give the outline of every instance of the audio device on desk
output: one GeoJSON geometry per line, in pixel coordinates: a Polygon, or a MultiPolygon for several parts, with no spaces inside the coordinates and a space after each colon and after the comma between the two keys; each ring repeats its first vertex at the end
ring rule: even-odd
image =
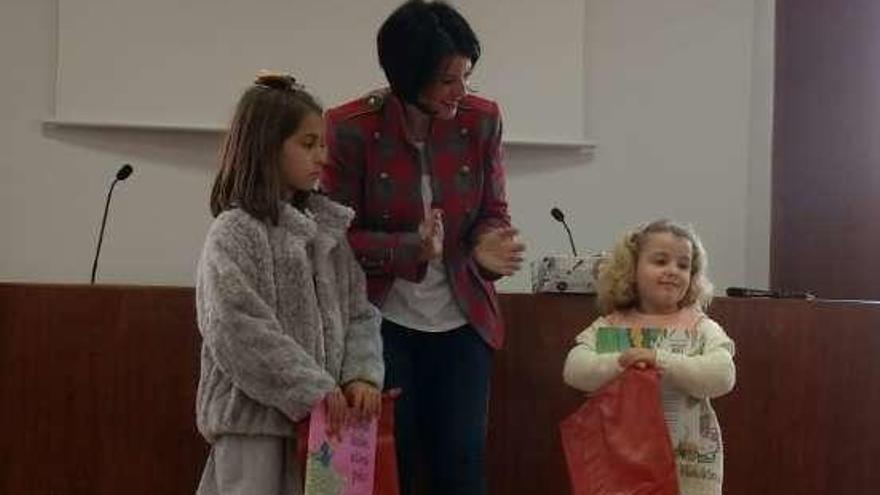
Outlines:
{"type": "Polygon", "coordinates": [[[537,293],[573,293],[592,294],[596,293],[594,274],[594,267],[602,258],[602,254],[590,254],[586,256],[579,256],[570,229],[567,224],[563,213],[560,209],[554,207],[551,211],[552,217],[563,225],[567,233],[571,249],[573,255],[547,255],[531,262],[531,270],[532,292],[537,293]]]}
{"type": "Polygon", "coordinates": [[[796,299],[813,300],[817,298],[812,292],[777,290],[770,290],[739,287],[729,287],[725,290],[728,297],[747,298],[763,298],[786,299],[796,299]]]}

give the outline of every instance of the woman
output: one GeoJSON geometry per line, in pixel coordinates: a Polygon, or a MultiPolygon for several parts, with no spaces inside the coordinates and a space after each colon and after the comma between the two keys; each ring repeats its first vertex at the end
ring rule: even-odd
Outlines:
{"type": "Polygon", "coordinates": [[[501,119],[497,103],[468,94],[468,78],[480,55],[480,43],[465,19],[446,3],[415,0],[404,3],[385,20],[377,35],[378,57],[390,87],[328,111],[328,161],[321,184],[329,195],[357,211],[348,237],[367,275],[370,300],[384,313],[382,330],[386,365],[385,388],[403,388],[396,410],[396,432],[402,494],[412,493],[416,461],[426,468],[432,492],[445,495],[486,493],[485,464],[488,391],[493,351],[503,344],[503,329],[493,281],[520,269],[524,246],[518,242],[507,211],[504,171],[501,162],[501,119]]]}

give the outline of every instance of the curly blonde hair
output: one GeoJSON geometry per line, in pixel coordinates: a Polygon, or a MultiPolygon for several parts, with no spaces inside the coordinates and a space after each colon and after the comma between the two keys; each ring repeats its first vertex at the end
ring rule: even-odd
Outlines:
{"type": "Polygon", "coordinates": [[[691,226],[666,219],[662,219],[640,225],[626,234],[617,242],[612,253],[602,259],[596,268],[597,280],[598,304],[601,314],[606,315],[618,310],[625,310],[637,307],[639,303],[636,282],[636,271],[639,254],[649,234],[668,233],[689,241],[692,247],[691,274],[690,284],[683,298],[679,303],[680,308],[696,305],[705,310],[711,302],[713,287],[706,274],[707,268],[707,258],[705,250],[699,238],[691,226]]]}

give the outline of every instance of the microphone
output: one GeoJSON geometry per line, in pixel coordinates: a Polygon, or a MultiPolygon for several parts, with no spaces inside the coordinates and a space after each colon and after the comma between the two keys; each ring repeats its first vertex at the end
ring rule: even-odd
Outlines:
{"type": "Polygon", "coordinates": [[[754,289],[739,287],[728,287],[726,290],[726,295],[730,297],[750,298],[759,297],[771,298],[776,297],[776,293],[770,290],[754,289]]]}
{"type": "Polygon", "coordinates": [[[730,297],[749,298],[765,298],[788,299],[800,299],[811,300],[815,299],[815,295],[809,292],[797,292],[778,290],[769,290],[738,287],[728,287],[725,294],[730,297]]]}
{"type": "Polygon", "coordinates": [[[94,285],[98,261],[102,245],[109,207],[113,191],[115,186],[118,182],[126,180],[133,173],[133,167],[129,164],[124,164],[117,172],[115,178],[111,184],[107,196],[97,243],[96,253],[94,258],[91,272],[90,283],[94,285]]]}
{"type": "Polygon", "coordinates": [[[573,237],[570,229],[565,220],[565,217],[562,211],[556,207],[551,208],[551,216],[563,225],[567,233],[571,248],[574,257],[578,257],[577,251],[575,245],[573,241],[573,237]]]}
{"type": "Polygon", "coordinates": [[[129,164],[124,164],[117,172],[116,177],[116,181],[123,181],[127,179],[131,175],[133,171],[133,167],[129,164]]]}

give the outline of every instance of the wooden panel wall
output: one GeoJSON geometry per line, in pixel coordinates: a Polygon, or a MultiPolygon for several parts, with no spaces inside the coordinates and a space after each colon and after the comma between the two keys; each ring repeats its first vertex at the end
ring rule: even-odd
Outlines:
{"type": "MultiPolygon", "coordinates": [[[[195,431],[193,406],[198,373],[199,340],[194,321],[192,289],[10,285],[0,285],[0,493],[36,495],[193,494],[208,448],[195,431]]],[[[880,447],[880,434],[875,420],[880,404],[880,304],[731,299],[719,298],[709,311],[737,342],[738,383],[734,393],[715,402],[721,421],[726,451],[726,494],[870,494],[880,485],[880,471],[873,466],[880,447]]],[[[577,408],[584,398],[561,383],[561,365],[575,335],[596,316],[592,297],[512,294],[502,296],[502,308],[509,323],[508,346],[496,356],[491,402],[489,468],[491,493],[499,495],[568,494],[568,483],[558,439],[557,422],[577,408]]]]}
{"type": "Polygon", "coordinates": [[[777,10],[772,207],[771,284],[774,288],[812,291],[824,298],[880,300],[880,181],[880,3],[875,0],[777,0],[777,10]]]}
{"type": "Polygon", "coordinates": [[[207,449],[194,430],[194,398],[198,375],[199,344],[191,289],[0,285],[0,465],[0,493],[12,495],[78,495],[193,494],[207,449]]]}
{"type": "MultiPolygon", "coordinates": [[[[880,321],[880,303],[865,303],[717,298],[709,311],[736,342],[737,386],[732,393],[713,402],[722,426],[725,452],[725,495],[825,495],[834,493],[873,494],[880,483],[880,471],[873,466],[880,449],[880,432],[873,419],[880,410],[880,321]]],[[[584,400],[561,382],[561,366],[575,336],[596,317],[592,297],[510,294],[501,299],[511,329],[506,350],[497,357],[490,420],[490,471],[493,494],[569,494],[556,424],[584,400]]]]}

